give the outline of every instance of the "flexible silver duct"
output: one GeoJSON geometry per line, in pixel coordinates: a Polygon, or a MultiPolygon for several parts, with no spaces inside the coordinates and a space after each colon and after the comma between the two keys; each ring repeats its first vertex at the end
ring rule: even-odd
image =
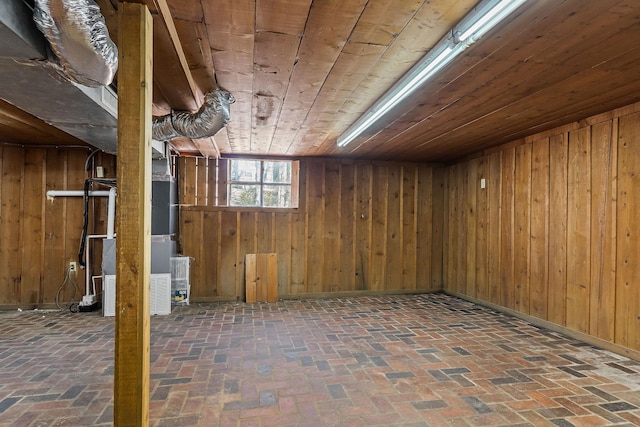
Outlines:
{"type": "Polygon", "coordinates": [[[170,114],[153,118],[152,129],[152,138],[159,141],[167,141],[179,137],[186,137],[192,139],[196,139],[205,138],[213,136],[228,123],[230,115],[230,106],[235,100],[232,94],[225,90],[219,88],[207,93],[203,104],[197,112],[193,113],[172,110],[170,114]]]}
{"type": "Polygon", "coordinates": [[[34,15],[34,20],[39,29],[45,36],[58,60],[62,73],[71,81],[90,87],[106,86],[111,83],[117,70],[118,55],[116,46],[110,38],[104,19],[99,7],[94,0],[35,0],[34,15]]]}

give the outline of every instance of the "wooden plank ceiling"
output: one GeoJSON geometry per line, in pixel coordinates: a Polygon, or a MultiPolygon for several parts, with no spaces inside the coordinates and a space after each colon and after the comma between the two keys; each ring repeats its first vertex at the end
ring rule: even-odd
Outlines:
{"type": "MultiPolygon", "coordinates": [[[[154,114],[165,114],[171,109],[195,110],[201,104],[203,94],[219,85],[234,94],[230,123],[212,139],[193,141],[181,138],[172,143],[182,154],[298,156],[332,156],[395,160],[450,161],[487,148],[640,100],[640,3],[636,0],[562,0],[529,0],[506,22],[468,50],[371,131],[368,139],[339,150],[335,139],[478,2],[467,0],[140,0],[148,5],[154,17],[154,114]]],[[[113,38],[117,40],[117,0],[98,0],[113,38]]],[[[0,103],[0,124],[5,128],[16,114],[0,103]]],[[[61,139],[54,129],[42,141],[61,139]]],[[[44,132],[41,124],[32,127],[44,132]]]]}

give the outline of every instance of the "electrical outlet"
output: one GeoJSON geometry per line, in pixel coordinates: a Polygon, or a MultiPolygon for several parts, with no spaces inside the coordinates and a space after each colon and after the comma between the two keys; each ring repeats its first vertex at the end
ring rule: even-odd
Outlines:
{"type": "Polygon", "coordinates": [[[77,263],[75,261],[71,261],[69,264],[69,271],[72,272],[76,272],[77,270],[77,263]]]}

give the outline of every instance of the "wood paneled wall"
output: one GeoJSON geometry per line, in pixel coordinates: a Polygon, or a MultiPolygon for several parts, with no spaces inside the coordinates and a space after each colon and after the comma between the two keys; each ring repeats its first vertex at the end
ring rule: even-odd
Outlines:
{"type": "Polygon", "coordinates": [[[516,310],[625,347],[640,350],[640,103],[539,135],[449,167],[445,175],[444,276],[445,290],[516,310]],[[486,188],[481,188],[481,179],[486,180],[486,188]]]}
{"type": "MultiPolygon", "coordinates": [[[[84,166],[89,151],[84,149],[23,148],[5,145],[0,146],[0,307],[8,308],[15,307],[30,308],[54,305],[57,290],[62,285],[69,262],[77,260],[83,221],[83,202],[81,197],[61,197],[49,202],[45,196],[46,190],[82,190],[85,178],[84,166]]],[[[90,225],[90,232],[104,233],[106,229],[106,199],[93,198],[90,204],[93,220],[90,225]]],[[[77,302],[84,294],[84,270],[79,270],[73,278],[78,288],[75,298],[77,302]]],[[[104,166],[107,173],[115,174],[114,157],[97,155],[96,159],[104,166]]],[[[66,302],[72,300],[73,286],[66,285],[59,300],[66,302]]]]}
{"type": "MultiPolygon", "coordinates": [[[[196,301],[223,299],[244,299],[244,258],[247,253],[278,253],[279,296],[288,296],[344,292],[425,291],[440,290],[442,282],[442,169],[435,169],[429,165],[325,159],[304,159],[300,161],[300,202],[298,209],[276,210],[228,208],[211,206],[216,197],[211,194],[218,174],[204,168],[215,165],[210,162],[187,159],[181,162],[181,239],[184,254],[193,258],[191,273],[192,299],[196,301]]],[[[218,169],[225,169],[223,160],[218,169]]]]}

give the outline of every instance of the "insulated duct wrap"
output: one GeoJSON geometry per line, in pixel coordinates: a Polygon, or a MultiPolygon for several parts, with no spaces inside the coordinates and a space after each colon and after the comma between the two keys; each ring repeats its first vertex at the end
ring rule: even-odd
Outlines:
{"type": "Polygon", "coordinates": [[[228,91],[221,89],[216,89],[205,95],[204,103],[196,113],[192,113],[172,110],[170,114],[153,118],[152,129],[152,138],[159,141],[167,141],[179,137],[186,137],[192,139],[199,139],[213,136],[229,122],[230,112],[230,104],[235,101],[234,97],[228,91]]]}
{"type": "Polygon", "coordinates": [[[118,53],[117,48],[110,38],[104,19],[99,7],[94,0],[35,0],[34,17],[37,26],[45,36],[58,60],[63,74],[72,81],[89,87],[106,86],[111,83],[117,70],[118,53]]]}

